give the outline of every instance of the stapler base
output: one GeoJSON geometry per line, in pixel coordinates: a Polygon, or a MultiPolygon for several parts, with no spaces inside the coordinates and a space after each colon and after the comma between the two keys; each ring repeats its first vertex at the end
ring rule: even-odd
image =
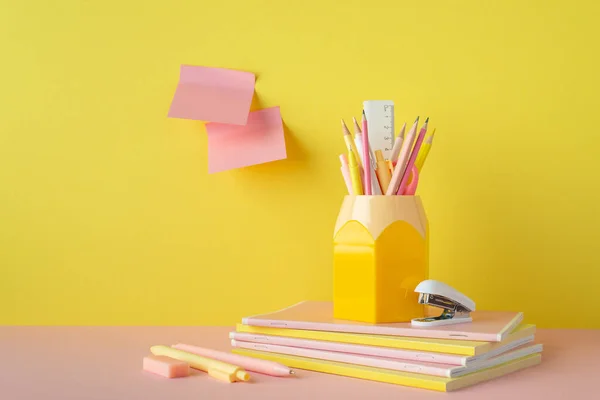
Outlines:
{"type": "Polygon", "coordinates": [[[411,326],[424,327],[439,326],[464,323],[472,322],[472,318],[470,316],[464,317],[456,317],[448,319],[443,319],[441,315],[437,317],[416,318],[411,320],[411,326]]]}

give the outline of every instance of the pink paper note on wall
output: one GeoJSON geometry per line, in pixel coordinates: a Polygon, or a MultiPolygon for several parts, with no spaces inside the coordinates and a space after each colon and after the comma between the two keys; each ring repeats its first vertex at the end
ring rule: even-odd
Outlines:
{"type": "Polygon", "coordinates": [[[208,139],[208,172],[213,173],[287,158],[282,120],[279,107],[273,107],[249,113],[247,124],[242,126],[218,123],[210,123],[206,124],[208,139]]]}
{"type": "Polygon", "coordinates": [[[182,65],[180,71],[180,79],[169,110],[168,117],[242,125],[246,124],[254,91],[255,77],[253,73],[226,69],[197,66],[182,65]]]}

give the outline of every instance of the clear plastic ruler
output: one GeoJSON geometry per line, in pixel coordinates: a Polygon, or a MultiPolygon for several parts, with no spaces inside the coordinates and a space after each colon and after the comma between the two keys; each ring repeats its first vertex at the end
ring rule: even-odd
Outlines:
{"type": "Polygon", "coordinates": [[[394,102],[390,100],[368,100],[363,102],[363,107],[367,120],[368,127],[369,141],[373,153],[377,150],[382,150],[385,159],[389,159],[394,142],[394,102]]]}

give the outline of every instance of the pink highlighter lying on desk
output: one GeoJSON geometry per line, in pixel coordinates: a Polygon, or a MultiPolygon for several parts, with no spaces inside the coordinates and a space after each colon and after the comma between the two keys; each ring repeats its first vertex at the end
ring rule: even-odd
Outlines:
{"type": "Polygon", "coordinates": [[[177,344],[170,346],[176,349],[231,364],[241,367],[247,370],[274,376],[288,376],[295,373],[294,371],[283,365],[275,362],[244,356],[234,354],[186,344],[177,344]]]}

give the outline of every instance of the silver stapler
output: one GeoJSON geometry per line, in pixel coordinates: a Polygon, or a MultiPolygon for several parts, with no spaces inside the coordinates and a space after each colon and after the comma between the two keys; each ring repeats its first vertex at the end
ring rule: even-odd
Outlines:
{"type": "Polygon", "coordinates": [[[435,317],[416,318],[411,320],[411,325],[421,327],[427,327],[472,322],[470,312],[475,311],[475,302],[466,296],[445,283],[434,280],[425,280],[418,284],[414,291],[419,293],[418,301],[419,303],[441,308],[443,309],[442,315],[435,317]]]}

